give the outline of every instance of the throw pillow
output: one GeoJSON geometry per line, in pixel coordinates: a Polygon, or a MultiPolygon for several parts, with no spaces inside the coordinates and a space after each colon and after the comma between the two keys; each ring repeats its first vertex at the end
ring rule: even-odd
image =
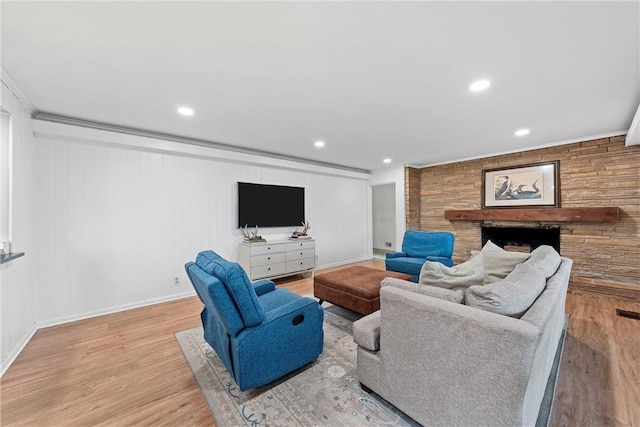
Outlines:
{"type": "Polygon", "coordinates": [[[464,299],[464,290],[454,290],[420,284],[390,277],[382,279],[381,287],[391,286],[436,298],[459,304],[463,303],[464,299]]]}
{"type": "Polygon", "coordinates": [[[438,262],[427,261],[422,266],[418,282],[423,285],[428,285],[450,289],[465,289],[473,285],[482,285],[484,276],[483,258],[480,254],[463,263],[450,267],[444,265],[438,262]]]}
{"type": "Polygon", "coordinates": [[[473,286],[467,289],[465,296],[466,305],[495,313],[518,318],[522,316],[536,300],[545,287],[546,279],[542,271],[530,265],[520,263],[505,279],[488,285],[480,286],[473,286]]]}
{"type": "Polygon", "coordinates": [[[515,266],[526,261],[530,257],[530,253],[507,251],[499,247],[489,240],[482,249],[481,253],[483,261],[484,273],[483,284],[485,285],[493,283],[503,279],[514,270],[515,266]]]}
{"type": "Polygon", "coordinates": [[[537,268],[542,271],[546,278],[548,278],[555,274],[561,263],[561,257],[551,246],[543,245],[531,252],[530,257],[525,263],[537,268]]]}

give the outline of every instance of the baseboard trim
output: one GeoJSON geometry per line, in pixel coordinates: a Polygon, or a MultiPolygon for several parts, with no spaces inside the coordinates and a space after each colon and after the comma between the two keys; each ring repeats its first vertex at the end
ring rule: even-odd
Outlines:
{"type": "Polygon", "coordinates": [[[78,315],[68,316],[43,322],[39,322],[37,325],[38,329],[64,324],[77,321],[120,312],[166,302],[172,301],[189,297],[196,295],[195,290],[186,292],[142,301],[98,310],[84,313],[78,315]]]}
{"type": "Polygon", "coordinates": [[[27,332],[22,340],[13,350],[8,356],[6,360],[2,364],[0,368],[0,378],[2,378],[5,373],[14,362],[19,355],[33,337],[39,328],[34,324],[32,328],[27,332]]]}

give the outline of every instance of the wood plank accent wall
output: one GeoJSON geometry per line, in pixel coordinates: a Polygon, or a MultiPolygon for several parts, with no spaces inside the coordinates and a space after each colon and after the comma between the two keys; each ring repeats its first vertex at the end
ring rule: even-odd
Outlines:
{"type": "MultiPolygon", "coordinates": [[[[560,160],[560,180],[561,206],[578,208],[610,206],[620,208],[620,218],[618,223],[553,223],[561,227],[561,255],[574,259],[574,264],[571,285],[573,289],[640,297],[640,146],[625,147],[623,135],[546,148],[419,169],[419,179],[413,171],[406,173],[408,193],[412,197],[418,186],[420,195],[419,209],[407,209],[407,228],[426,230],[447,230],[455,233],[454,262],[459,263],[469,259],[470,251],[481,249],[481,222],[451,221],[445,219],[445,210],[481,209],[482,170],[560,160]]],[[[492,221],[492,225],[515,226],[531,226],[531,222],[525,223],[492,221]]],[[[414,206],[415,200],[408,200],[406,204],[414,206]]]]}
{"type": "Polygon", "coordinates": [[[420,169],[409,167],[405,167],[405,208],[407,220],[406,227],[408,229],[419,229],[420,225],[419,218],[420,220],[420,169]]]}

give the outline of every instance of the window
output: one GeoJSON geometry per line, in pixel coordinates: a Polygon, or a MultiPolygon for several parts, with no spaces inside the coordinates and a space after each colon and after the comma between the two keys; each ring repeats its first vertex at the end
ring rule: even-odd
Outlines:
{"type": "Polygon", "coordinates": [[[11,161],[12,150],[11,137],[11,115],[5,110],[0,108],[0,248],[4,249],[6,253],[10,252],[11,228],[11,190],[12,186],[11,161]]]}

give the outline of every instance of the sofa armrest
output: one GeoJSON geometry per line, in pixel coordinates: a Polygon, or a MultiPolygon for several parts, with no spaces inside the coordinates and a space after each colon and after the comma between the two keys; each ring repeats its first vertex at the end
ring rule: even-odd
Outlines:
{"type": "Polygon", "coordinates": [[[254,282],[252,284],[257,295],[258,296],[260,296],[272,291],[275,290],[275,285],[273,281],[266,279],[262,279],[254,282]]]}
{"type": "Polygon", "coordinates": [[[365,348],[370,351],[379,351],[380,335],[380,312],[379,310],[354,322],[352,329],[354,342],[360,346],[365,348]]]}
{"type": "Polygon", "coordinates": [[[388,286],[381,289],[380,378],[381,395],[412,417],[428,425],[521,425],[523,402],[540,333],[538,328],[521,320],[499,315],[405,290],[388,286]],[[406,393],[423,396],[419,402],[405,401],[406,393]]]}
{"type": "Polygon", "coordinates": [[[390,259],[402,257],[406,257],[408,255],[404,252],[387,252],[385,256],[386,259],[390,259]]]}

